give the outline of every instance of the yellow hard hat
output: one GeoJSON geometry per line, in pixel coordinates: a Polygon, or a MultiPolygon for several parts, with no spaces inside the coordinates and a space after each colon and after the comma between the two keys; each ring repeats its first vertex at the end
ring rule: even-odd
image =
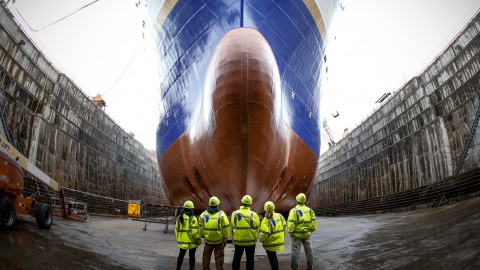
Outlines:
{"type": "Polygon", "coordinates": [[[241,201],[243,204],[247,204],[251,205],[252,203],[252,199],[250,195],[245,195],[241,200],[241,201]]]}
{"type": "Polygon", "coordinates": [[[218,206],[220,204],[220,200],[215,196],[212,196],[209,200],[209,206],[218,206]]]}
{"type": "Polygon", "coordinates": [[[275,207],[274,203],[270,201],[267,201],[264,205],[264,210],[268,212],[270,212],[274,211],[275,207]]]}
{"type": "Polygon", "coordinates": [[[183,206],[184,208],[193,209],[194,207],[194,205],[192,201],[189,200],[185,201],[185,202],[183,206]]]}
{"type": "Polygon", "coordinates": [[[304,204],[306,201],[306,195],[304,193],[300,193],[296,196],[296,200],[299,204],[300,203],[304,204]]]}

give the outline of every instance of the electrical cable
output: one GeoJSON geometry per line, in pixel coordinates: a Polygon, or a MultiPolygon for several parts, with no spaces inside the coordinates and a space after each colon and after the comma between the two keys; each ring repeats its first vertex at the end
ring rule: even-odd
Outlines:
{"type": "Polygon", "coordinates": [[[136,134],[134,135],[140,137],[148,134],[153,128],[157,127],[156,123],[155,125],[153,125],[145,131],[139,134],[136,134]]]}
{"type": "Polygon", "coordinates": [[[28,23],[22,15],[14,5],[14,7],[17,12],[20,16],[26,23],[30,30],[34,32],[38,32],[61,21],[75,14],[89,6],[101,0],[95,0],[81,7],[69,14],[49,24],[44,26],[39,29],[33,29],[28,23]]]}
{"type": "MultiPolygon", "coordinates": [[[[101,0],[95,0],[79,8],[73,12],[43,27],[39,29],[34,29],[30,26],[28,22],[19,11],[14,5],[14,7],[16,11],[27,25],[30,29],[31,31],[36,32],[40,31],[63,20],[75,14],[89,6],[101,0]]],[[[120,80],[128,69],[131,64],[136,56],[140,47],[141,47],[142,43],[140,43],[135,52],[133,56],[126,67],[118,78],[109,89],[102,94],[100,95],[104,95],[110,91],[120,80]]]]}
{"type": "Polygon", "coordinates": [[[132,57],[127,65],[123,71],[117,79],[113,84],[113,85],[108,88],[103,94],[101,94],[102,96],[108,93],[122,78],[125,73],[128,69],[135,58],[139,50],[142,45],[142,42],[140,42],[140,43],[132,57]]]}

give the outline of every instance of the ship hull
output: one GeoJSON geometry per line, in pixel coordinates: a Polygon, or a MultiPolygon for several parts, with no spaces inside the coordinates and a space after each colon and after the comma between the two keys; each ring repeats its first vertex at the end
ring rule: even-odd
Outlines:
{"type": "Polygon", "coordinates": [[[277,65],[269,44],[258,31],[250,28],[239,28],[228,32],[218,45],[208,69],[204,93],[195,124],[176,141],[159,159],[159,167],[164,175],[165,186],[170,194],[175,194],[170,201],[176,205],[180,205],[186,200],[192,200],[197,206],[206,207],[210,197],[214,195],[221,198],[222,208],[229,210],[237,208],[243,195],[248,194],[254,198],[252,208],[260,210],[268,199],[277,203],[277,211],[284,211],[294,203],[294,192],[309,190],[317,159],[315,155],[283,121],[281,93],[277,65]]]}
{"type": "Polygon", "coordinates": [[[160,91],[160,119],[157,131],[157,157],[161,178],[170,201],[173,205],[180,205],[186,200],[193,200],[197,208],[206,208],[211,195],[220,198],[222,208],[229,213],[239,207],[241,197],[248,193],[253,197],[253,210],[263,211],[263,205],[268,199],[275,203],[278,211],[284,211],[295,205],[295,195],[300,192],[309,193],[320,151],[320,84],[324,61],[326,14],[331,15],[334,1],[268,1],[233,0],[229,1],[167,1],[154,13],[161,86],[160,91]]]}

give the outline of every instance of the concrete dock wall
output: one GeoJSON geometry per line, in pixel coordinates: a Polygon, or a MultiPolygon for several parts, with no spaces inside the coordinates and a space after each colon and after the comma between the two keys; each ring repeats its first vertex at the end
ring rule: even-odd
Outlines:
{"type": "Polygon", "coordinates": [[[378,198],[435,184],[456,175],[480,168],[480,130],[473,124],[479,112],[480,88],[480,18],[478,14],[438,57],[420,74],[409,81],[392,95],[388,100],[362,123],[320,157],[311,195],[311,204],[316,207],[330,206],[378,198]],[[472,141],[468,143],[470,136],[472,141]]]}
{"type": "Polygon", "coordinates": [[[142,199],[149,203],[167,203],[166,198],[160,182],[156,157],[132,136],[115,123],[104,111],[92,102],[92,97],[87,96],[72,80],[60,72],[39,50],[17,24],[7,9],[0,3],[0,98],[2,122],[1,134],[12,140],[13,144],[38,167],[63,186],[88,193],[125,200],[137,200],[142,199]]]}

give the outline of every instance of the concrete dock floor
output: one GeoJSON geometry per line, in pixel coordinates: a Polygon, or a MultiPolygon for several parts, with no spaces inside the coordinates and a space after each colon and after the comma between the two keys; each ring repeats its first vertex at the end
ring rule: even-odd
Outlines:
{"type": "MultiPolygon", "coordinates": [[[[480,197],[435,208],[426,208],[413,211],[372,215],[333,217],[317,217],[318,229],[312,236],[315,256],[315,269],[480,269],[480,197]]],[[[91,216],[87,222],[68,221],[56,217],[51,230],[39,230],[33,218],[26,216],[18,216],[18,221],[16,231],[0,231],[0,269],[175,269],[176,259],[178,252],[172,224],[166,234],[164,224],[150,223],[144,232],[144,222],[131,220],[91,216]]],[[[255,269],[270,269],[266,253],[259,242],[256,249],[255,269]]],[[[290,239],[287,233],[287,241],[284,251],[277,253],[283,269],[290,269],[290,239]]],[[[234,245],[228,244],[225,251],[225,269],[231,269],[234,245]]],[[[201,269],[202,244],[196,251],[196,269],[201,269]]],[[[301,269],[305,269],[305,256],[302,248],[301,269]]],[[[183,264],[183,269],[188,269],[188,253],[183,264]]],[[[241,264],[244,270],[245,254],[241,264]]],[[[211,268],[215,269],[212,257],[211,268]]]]}

